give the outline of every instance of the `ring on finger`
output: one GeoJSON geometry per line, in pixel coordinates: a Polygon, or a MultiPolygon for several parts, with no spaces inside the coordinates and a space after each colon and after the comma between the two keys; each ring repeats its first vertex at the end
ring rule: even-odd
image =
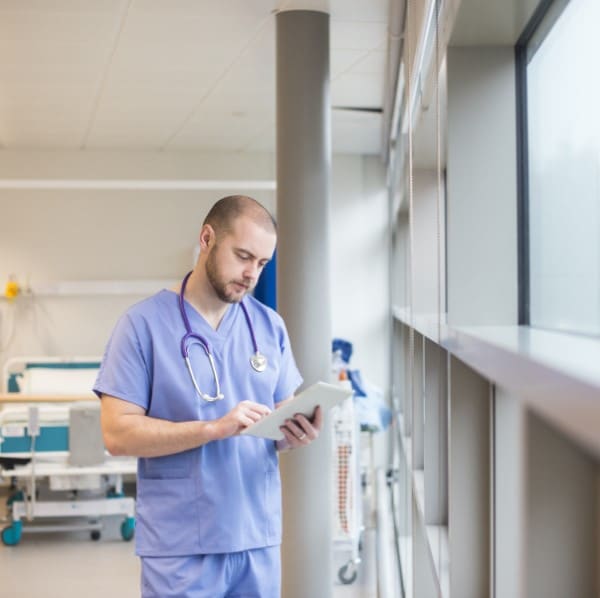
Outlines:
{"type": "Polygon", "coordinates": [[[305,439],[307,435],[306,433],[302,433],[301,435],[297,437],[299,441],[300,440],[304,440],[305,439]]]}

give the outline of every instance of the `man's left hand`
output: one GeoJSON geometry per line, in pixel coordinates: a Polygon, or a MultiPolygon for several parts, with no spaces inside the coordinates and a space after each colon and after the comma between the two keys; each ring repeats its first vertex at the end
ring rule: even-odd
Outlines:
{"type": "Polygon", "coordinates": [[[308,445],[318,437],[323,424],[323,416],[321,407],[317,405],[310,419],[301,414],[297,414],[292,418],[286,420],[284,425],[279,428],[284,435],[284,440],[277,441],[277,449],[282,450],[290,448],[297,448],[308,445]]]}

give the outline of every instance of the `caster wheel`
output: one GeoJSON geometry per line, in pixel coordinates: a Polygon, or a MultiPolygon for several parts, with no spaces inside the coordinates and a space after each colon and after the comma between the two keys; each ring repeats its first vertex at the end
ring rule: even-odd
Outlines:
{"type": "Polygon", "coordinates": [[[20,521],[16,521],[10,526],[6,527],[2,530],[1,537],[3,543],[7,546],[15,546],[20,542],[22,533],[22,524],[20,521]]]}
{"type": "Polygon", "coordinates": [[[340,568],[338,572],[338,578],[342,584],[352,584],[356,580],[357,576],[357,569],[353,563],[348,563],[340,568]]]}
{"type": "Polygon", "coordinates": [[[90,534],[91,540],[96,541],[100,540],[101,536],[101,532],[98,530],[92,530],[90,534]]]}
{"type": "Polygon", "coordinates": [[[133,538],[134,534],[135,526],[135,518],[128,517],[122,522],[121,527],[121,535],[124,541],[129,541],[133,538]]]}

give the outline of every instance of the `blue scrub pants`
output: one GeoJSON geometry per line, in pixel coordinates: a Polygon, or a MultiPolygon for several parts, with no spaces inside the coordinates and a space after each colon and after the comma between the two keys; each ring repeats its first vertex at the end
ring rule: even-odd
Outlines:
{"type": "Polygon", "coordinates": [[[226,554],[195,555],[180,557],[142,557],[142,598],[280,598],[280,546],[264,548],[226,554]]]}

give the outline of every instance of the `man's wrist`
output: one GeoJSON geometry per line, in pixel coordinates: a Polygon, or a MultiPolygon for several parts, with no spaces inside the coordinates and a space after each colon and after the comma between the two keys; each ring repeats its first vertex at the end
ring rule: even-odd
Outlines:
{"type": "Polygon", "coordinates": [[[287,441],[288,440],[284,438],[276,441],[275,442],[276,449],[280,452],[283,452],[291,449],[291,447],[287,441]]]}
{"type": "Polygon", "coordinates": [[[205,443],[215,440],[219,440],[221,437],[219,424],[217,420],[202,422],[203,435],[205,439],[205,443]]]}

